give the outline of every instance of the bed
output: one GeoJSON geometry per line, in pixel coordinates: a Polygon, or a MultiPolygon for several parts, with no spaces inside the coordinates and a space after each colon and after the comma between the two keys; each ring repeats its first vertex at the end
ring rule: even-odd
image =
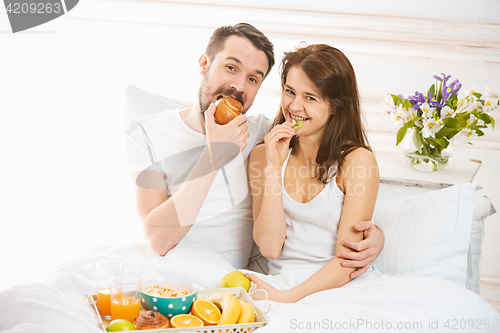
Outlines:
{"type": "MultiPolygon", "coordinates": [[[[268,323],[256,332],[323,332],[404,331],[427,331],[500,332],[500,314],[479,293],[480,258],[485,218],[495,212],[487,197],[476,195],[476,184],[463,184],[418,195],[394,199],[385,196],[386,190],[382,185],[373,220],[384,232],[387,242],[371,270],[340,288],[315,293],[293,304],[256,301],[257,305],[266,313],[268,323]]],[[[164,257],[157,256],[143,243],[135,243],[116,247],[101,247],[54,269],[39,281],[23,284],[0,292],[0,332],[69,332],[96,333],[101,332],[92,308],[88,306],[84,294],[96,294],[95,262],[108,259],[116,259],[124,262],[124,271],[139,273],[144,280],[165,276],[176,276],[190,280],[208,288],[217,287],[221,277],[235,269],[216,254],[190,245],[177,246],[164,257]]],[[[145,108],[151,112],[182,103],[143,91],[135,87],[128,87],[127,92],[129,118],[145,108]]],[[[254,249],[248,268],[261,273],[266,272],[266,260],[254,249]]],[[[289,273],[290,279],[300,279],[301,271],[289,273]]],[[[272,277],[266,277],[270,282],[279,283],[272,277]]]]}

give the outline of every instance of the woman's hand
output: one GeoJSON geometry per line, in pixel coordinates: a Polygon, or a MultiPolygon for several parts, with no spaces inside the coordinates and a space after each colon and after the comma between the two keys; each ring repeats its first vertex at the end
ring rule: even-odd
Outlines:
{"type": "MultiPolygon", "coordinates": [[[[259,289],[266,290],[268,297],[268,299],[277,302],[288,303],[292,303],[296,302],[291,297],[289,290],[284,291],[280,291],[251,273],[247,273],[244,275],[248,278],[256,285],[255,290],[259,289]]],[[[265,294],[260,292],[250,296],[255,300],[265,300],[265,294]]]]}
{"type": "Polygon", "coordinates": [[[264,138],[267,162],[267,165],[273,167],[281,167],[288,154],[289,146],[291,138],[295,135],[295,129],[293,129],[293,124],[290,122],[285,122],[274,127],[264,138]]]}

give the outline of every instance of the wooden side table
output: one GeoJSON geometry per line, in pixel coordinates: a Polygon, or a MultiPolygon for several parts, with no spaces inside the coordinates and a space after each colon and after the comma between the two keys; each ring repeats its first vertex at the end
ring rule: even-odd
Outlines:
{"type": "Polygon", "coordinates": [[[444,170],[433,172],[425,172],[414,170],[406,162],[402,153],[385,152],[375,151],[374,153],[379,167],[380,183],[379,196],[379,200],[388,200],[411,195],[421,194],[431,190],[436,190],[459,184],[468,183],[472,182],[482,162],[477,160],[458,159],[454,159],[448,164],[444,170]]]}

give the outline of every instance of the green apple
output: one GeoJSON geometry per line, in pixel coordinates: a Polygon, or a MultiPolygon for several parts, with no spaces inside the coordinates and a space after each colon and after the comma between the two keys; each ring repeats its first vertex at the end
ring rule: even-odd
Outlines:
{"type": "Polygon", "coordinates": [[[251,286],[251,282],[242,272],[238,271],[233,271],[224,276],[221,280],[219,286],[219,288],[221,288],[242,287],[243,288],[248,292],[251,286]]]}
{"type": "Polygon", "coordinates": [[[136,327],[130,322],[126,320],[122,319],[116,319],[111,322],[107,328],[107,331],[110,332],[129,331],[137,330],[136,329],[136,327]]]}

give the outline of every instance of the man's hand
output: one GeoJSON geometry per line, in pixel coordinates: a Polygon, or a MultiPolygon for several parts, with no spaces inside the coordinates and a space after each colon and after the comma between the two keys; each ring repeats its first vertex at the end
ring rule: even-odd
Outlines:
{"type": "Polygon", "coordinates": [[[209,108],[205,112],[205,126],[206,138],[210,151],[213,162],[213,168],[218,169],[225,163],[236,157],[239,153],[245,149],[247,145],[246,141],[250,135],[248,128],[247,119],[245,115],[240,115],[225,125],[220,125],[215,122],[214,114],[216,109],[215,104],[211,104],[209,108]]]}
{"type": "Polygon", "coordinates": [[[363,231],[364,239],[359,242],[354,242],[346,240],[342,241],[342,245],[354,250],[356,252],[340,252],[336,253],[336,257],[346,259],[340,262],[343,267],[360,267],[355,272],[351,273],[350,278],[352,279],[359,276],[367,271],[367,270],[377,257],[382,250],[384,245],[385,239],[382,231],[378,228],[370,221],[363,221],[355,224],[355,229],[358,231],[363,231]]]}

